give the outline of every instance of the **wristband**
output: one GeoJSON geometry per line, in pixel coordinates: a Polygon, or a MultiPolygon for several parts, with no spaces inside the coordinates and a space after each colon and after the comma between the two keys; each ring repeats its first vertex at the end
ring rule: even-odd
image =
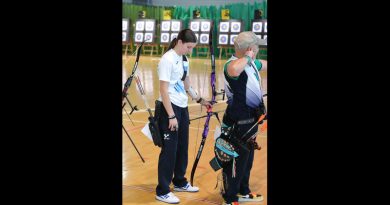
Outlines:
{"type": "Polygon", "coordinates": [[[252,58],[250,56],[246,55],[245,56],[247,60],[249,64],[250,62],[251,64],[252,58]]]}

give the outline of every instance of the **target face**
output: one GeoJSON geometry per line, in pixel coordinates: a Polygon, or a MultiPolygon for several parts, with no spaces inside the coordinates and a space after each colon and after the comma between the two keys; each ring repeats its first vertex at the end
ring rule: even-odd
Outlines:
{"type": "Polygon", "coordinates": [[[127,32],[122,32],[122,40],[123,42],[127,41],[127,32]]]}
{"type": "Polygon", "coordinates": [[[169,41],[169,33],[162,33],[161,36],[161,43],[168,43],[169,41]]]}
{"type": "Polygon", "coordinates": [[[144,29],[144,23],[146,22],[142,21],[137,21],[136,24],[136,31],[143,31],[144,29]]]}
{"type": "Polygon", "coordinates": [[[210,22],[203,22],[202,21],[201,26],[202,24],[201,31],[205,31],[206,32],[210,31],[210,22]]]}
{"type": "Polygon", "coordinates": [[[231,35],[230,38],[230,45],[234,45],[234,41],[237,36],[238,35],[231,35]]]}
{"type": "Polygon", "coordinates": [[[145,30],[148,31],[153,31],[154,29],[154,22],[153,21],[150,21],[146,22],[145,30]]]}
{"type": "Polygon", "coordinates": [[[128,29],[128,20],[122,20],[122,29],[123,31],[127,31],[128,29]]]}
{"type": "Polygon", "coordinates": [[[220,32],[228,32],[229,30],[229,22],[221,22],[220,25],[220,32]]]}
{"type": "Polygon", "coordinates": [[[227,45],[228,43],[228,35],[226,34],[221,34],[219,37],[219,44],[222,45],[227,45]]]}
{"type": "Polygon", "coordinates": [[[231,32],[240,32],[241,24],[240,22],[232,22],[231,25],[231,32]]]}
{"type": "Polygon", "coordinates": [[[171,36],[171,41],[175,38],[177,37],[178,33],[172,33],[171,36]]]}
{"type": "Polygon", "coordinates": [[[153,42],[153,34],[151,33],[145,33],[145,37],[144,35],[145,39],[144,37],[145,42],[153,42]],[[148,39],[150,40],[147,40],[148,39]]]}
{"type": "Polygon", "coordinates": [[[200,22],[191,22],[191,26],[190,27],[192,31],[199,31],[199,26],[200,22]]]}
{"type": "Polygon", "coordinates": [[[252,27],[252,31],[255,32],[262,32],[262,22],[254,22],[252,27]]]}
{"type": "Polygon", "coordinates": [[[174,31],[180,31],[180,22],[176,21],[174,21],[173,23],[172,21],[172,26],[171,30],[174,31]]]}
{"type": "Polygon", "coordinates": [[[164,31],[169,31],[170,27],[170,23],[172,22],[169,21],[163,21],[162,23],[161,30],[164,31]]]}
{"type": "Polygon", "coordinates": [[[201,34],[200,37],[200,44],[208,44],[209,42],[209,34],[201,34]]]}
{"type": "Polygon", "coordinates": [[[142,42],[143,40],[143,33],[135,33],[135,42],[142,42]]]}

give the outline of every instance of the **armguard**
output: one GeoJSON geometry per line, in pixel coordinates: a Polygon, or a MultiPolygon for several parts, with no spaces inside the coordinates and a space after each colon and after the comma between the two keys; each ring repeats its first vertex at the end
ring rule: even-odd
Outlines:
{"type": "Polygon", "coordinates": [[[197,100],[199,97],[195,90],[191,87],[193,86],[190,86],[188,90],[186,92],[191,96],[193,100],[197,100]]]}

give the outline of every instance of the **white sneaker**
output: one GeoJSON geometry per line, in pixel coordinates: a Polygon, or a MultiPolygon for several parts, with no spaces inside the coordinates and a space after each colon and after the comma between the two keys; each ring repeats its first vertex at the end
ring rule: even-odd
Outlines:
{"type": "Polygon", "coordinates": [[[168,194],[156,196],[155,198],[160,201],[171,204],[178,204],[180,202],[179,198],[178,198],[171,192],[168,193],[168,194]]]}
{"type": "Polygon", "coordinates": [[[191,186],[188,182],[187,185],[183,186],[185,187],[180,187],[174,186],[174,191],[183,192],[198,192],[199,190],[199,188],[194,186],[191,186]]]}
{"type": "Polygon", "coordinates": [[[251,202],[251,201],[255,202],[259,202],[264,200],[263,196],[259,194],[253,193],[249,193],[251,194],[243,195],[238,194],[238,201],[241,202],[251,202]]]}

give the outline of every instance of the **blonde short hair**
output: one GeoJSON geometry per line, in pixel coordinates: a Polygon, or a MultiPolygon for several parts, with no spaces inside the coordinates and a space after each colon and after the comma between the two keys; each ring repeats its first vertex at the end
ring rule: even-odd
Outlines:
{"type": "Polygon", "coordinates": [[[246,32],[242,32],[235,38],[234,42],[234,46],[236,50],[242,50],[254,45],[265,45],[266,43],[267,42],[263,39],[260,39],[260,38],[256,36],[256,34],[250,31],[244,31],[246,32]]]}

